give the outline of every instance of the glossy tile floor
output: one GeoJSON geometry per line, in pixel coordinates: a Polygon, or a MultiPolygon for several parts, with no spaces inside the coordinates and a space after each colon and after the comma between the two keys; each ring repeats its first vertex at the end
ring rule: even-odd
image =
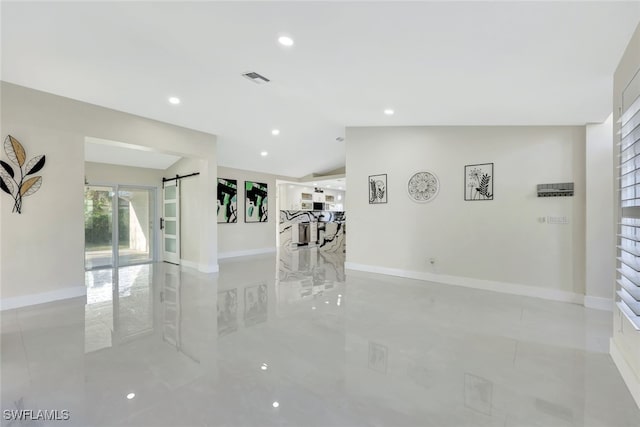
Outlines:
{"type": "Polygon", "coordinates": [[[607,352],[612,314],[572,305],[371,274],[344,271],[343,255],[304,249],[299,251],[221,261],[219,274],[207,275],[163,263],[89,272],[86,276],[88,291],[87,302],[76,300],[2,312],[1,385],[2,409],[69,409],[70,421],[7,422],[1,425],[101,426],[106,425],[161,426],[640,426],[640,414],[607,352]]]}

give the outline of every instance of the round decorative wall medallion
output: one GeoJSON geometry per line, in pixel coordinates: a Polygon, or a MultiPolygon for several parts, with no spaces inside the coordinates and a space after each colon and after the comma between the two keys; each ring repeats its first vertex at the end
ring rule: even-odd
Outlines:
{"type": "Polygon", "coordinates": [[[417,202],[428,202],[434,199],[437,195],[439,191],[439,181],[435,174],[425,171],[414,174],[408,182],[408,194],[411,199],[417,202]]]}

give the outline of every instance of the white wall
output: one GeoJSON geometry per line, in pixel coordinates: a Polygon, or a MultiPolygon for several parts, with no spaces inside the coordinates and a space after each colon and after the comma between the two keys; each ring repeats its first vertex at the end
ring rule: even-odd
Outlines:
{"type": "MultiPolygon", "coordinates": [[[[281,184],[279,195],[281,199],[280,202],[280,209],[285,210],[299,210],[301,207],[301,195],[303,192],[308,193],[313,193],[315,188],[308,186],[301,186],[293,184],[281,184]]],[[[324,188],[324,195],[333,195],[335,199],[334,204],[342,204],[344,208],[346,201],[346,193],[347,192],[335,189],[328,189],[324,188]],[[337,200],[339,195],[342,200],[337,200]]]]}
{"type": "Polygon", "coordinates": [[[163,170],[133,167],[91,162],[85,162],[85,176],[90,184],[116,184],[129,185],[152,186],[160,188],[162,183],[162,178],[165,172],[163,170]]]}
{"type": "MultiPolygon", "coordinates": [[[[8,195],[0,193],[0,230],[1,236],[0,283],[2,309],[58,299],[84,295],[84,233],[83,202],[85,169],[84,152],[85,137],[90,136],[148,148],[170,154],[185,155],[202,158],[207,167],[200,179],[209,186],[211,195],[215,193],[216,147],[215,136],[159,122],[2,82],[1,87],[1,137],[11,134],[23,143],[29,157],[41,154],[47,155],[46,165],[41,172],[43,183],[41,190],[25,200],[23,215],[11,213],[12,203],[8,195]]],[[[210,221],[201,229],[201,240],[210,244],[205,257],[217,263],[215,222],[210,221]]],[[[205,206],[210,210],[210,217],[215,219],[215,199],[205,206]]]]}
{"type": "MultiPolygon", "coordinates": [[[[276,241],[277,225],[279,221],[279,213],[276,206],[276,179],[292,179],[288,177],[284,177],[263,173],[223,167],[218,167],[218,177],[238,180],[238,223],[224,223],[218,224],[218,250],[220,258],[265,252],[274,251],[276,247],[276,241]],[[244,187],[244,181],[254,181],[268,184],[268,223],[244,223],[245,200],[244,187]]],[[[214,193],[214,199],[218,197],[214,193]]]]}
{"type": "Polygon", "coordinates": [[[347,151],[346,168],[350,194],[346,207],[349,217],[347,261],[349,268],[376,270],[386,269],[398,274],[558,299],[581,302],[584,289],[585,128],[580,127],[377,127],[373,128],[346,128],[347,151]],[[494,201],[464,201],[464,165],[494,162],[494,201]],[[434,172],[440,180],[441,189],[436,199],[424,204],[412,202],[407,195],[407,182],[414,173],[423,170],[434,172]],[[367,175],[388,173],[388,204],[369,205],[367,195],[367,175]],[[575,182],[575,197],[537,198],[536,183],[575,182]],[[539,217],[564,216],[570,221],[568,225],[541,223],[539,217]],[[435,258],[435,265],[430,264],[428,258],[435,258]]]}
{"type": "Polygon", "coordinates": [[[615,257],[614,234],[611,226],[614,221],[613,209],[606,209],[612,202],[614,198],[613,187],[614,178],[613,171],[610,166],[613,160],[612,127],[612,115],[603,124],[591,124],[586,126],[586,293],[585,305],[600,308],[613,309],[613,298],[615,270],[615,257]]]}

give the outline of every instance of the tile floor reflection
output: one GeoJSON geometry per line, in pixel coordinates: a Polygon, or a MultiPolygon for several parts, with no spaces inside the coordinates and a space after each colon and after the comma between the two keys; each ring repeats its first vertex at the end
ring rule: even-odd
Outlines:
{"type": "Polygon", "coordinates": [[[221,261],[219,274],[205,274],[167,264],[153,264],[87,272],[87,301],[71,300],[1,313],[1,409],[68,409],[71,420],[33,423],[3,421],[2,425],[145,426],[563,426],[640,426],[640,414],[606,351],[612,326],[610,313],[589,310],[579,306],[352,271],[345,274],[343,252],[327,252],[315,248],[221,261]]]}

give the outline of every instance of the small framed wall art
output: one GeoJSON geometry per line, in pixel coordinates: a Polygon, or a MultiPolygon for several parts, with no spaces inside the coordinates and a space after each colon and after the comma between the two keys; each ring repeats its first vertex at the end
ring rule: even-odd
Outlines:
{"type": "Polygon", "coordinates": [[[381,174],[369,176],[368,180],[369,186],[369,204],[376,204],[387,203],[387,174],[381,174]]]}
{"type": "Polygon", "coordinates": [[[465,165],[464,200],[469,201],[493,200],[494,196],[494,163],[486,163],[482,164],[465,165]]]}
{"type": "Polygon", "coordinates": [[[245,181],[245,223],[268,222],[268,186],[266,183],[262,183],[250,181],[245,181]]]}

